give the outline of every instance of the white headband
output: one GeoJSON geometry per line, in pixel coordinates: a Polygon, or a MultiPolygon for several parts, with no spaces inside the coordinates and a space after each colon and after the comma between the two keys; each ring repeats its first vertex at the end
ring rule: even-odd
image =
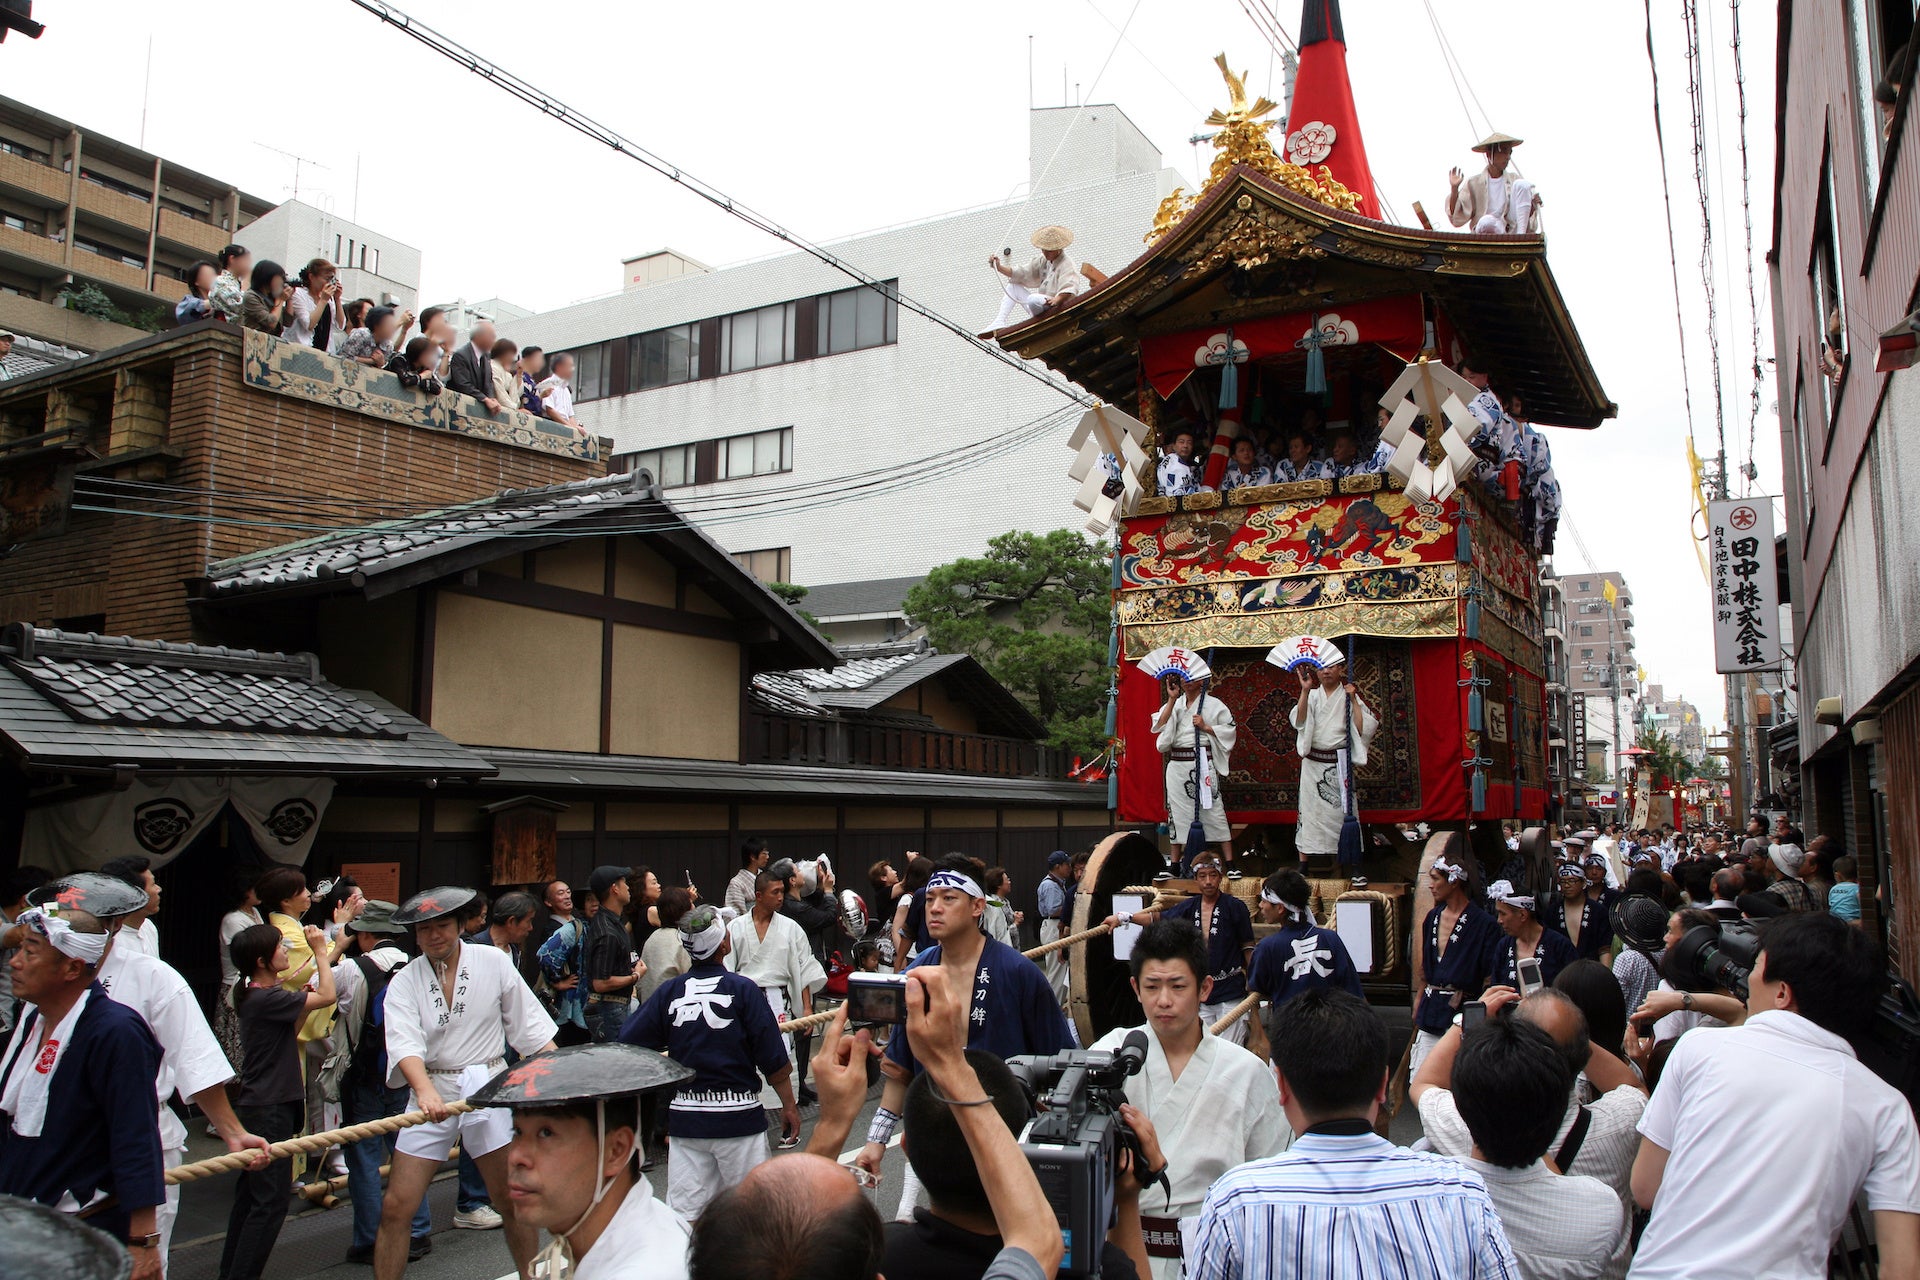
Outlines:
{"type": "Polygon", "coordinates": [[[1517,892],[1514,886],[1508,880],[1498,880],[1488,887],[1488,896],[1495,901],[1503,902],[1510,906],[1531,911],[1535,909],[1536,903],[1532,896],[1517,892]]]}
{"type": "Polygon", "coordinates": [[[951,870],[941,870],[935,872],[929,879],[926,886],[928,892],[938,889],[952,889],[960,891],[973,898],[982,898],[986,896],[979,884],[969,876],[962,872],[951,870]]]}
{"type": "Polygon", "coordinates": [[[36,906],[22,913],[18,921],[47,939],[54,948],[70,958],[78,959],[91,966],[97,966],[105,954],[110,938],[105,934],[84,934],[75,931],[69,922],[36,906]]]}
{"type": "Polygon", "coordinates": [[[727,923],[716,914],[710,924],[698,933],[689,934],[682,929],[681,934],[682,944],[693,959],[708,959],[719,949],[727,935],[727,923]]]}
{"type": "Polygon", "coordinates": [[[1285,905],[1284,901],[1270,890],[1263,886],[1260,892],[1260,901],[1274,905],[1285,905]]]}
{"type": "Polygon", "coordinates": [[[1466,881],[1467,873],[1464,867],[1450,863],[1443,858],[1437,858],[1432,865],[1432,869],[1441,872],[1450,883],[1457,883],[1466,881]]]}

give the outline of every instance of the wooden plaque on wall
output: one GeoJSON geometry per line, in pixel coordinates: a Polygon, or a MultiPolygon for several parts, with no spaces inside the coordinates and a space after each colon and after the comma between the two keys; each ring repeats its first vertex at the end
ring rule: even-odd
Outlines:
{"type": "Polygon", "coordinates": [[[569,807],[563,803],[536,796],[524,796],[484,807],[493,817],[492,883],[496,886],[514,884],[538,884],[555,878],[557,845],[556,814],[569,807]]]}

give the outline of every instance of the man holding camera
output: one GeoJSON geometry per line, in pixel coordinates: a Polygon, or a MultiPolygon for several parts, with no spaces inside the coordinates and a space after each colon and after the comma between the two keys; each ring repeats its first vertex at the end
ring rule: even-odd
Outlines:
{"type": "MultiPolygon", "coordinates": [[[[981,927],[986,891],[973,879],[971,860],[957,853],[941,857],[925,888],[926,920],[935,945],[922,951],[909,972],[926,965],[942,965],[955,985],[965,984],[971,993],[966,1003],[967,1047],[981,1049],[1001,1060],[1021,1054],[1053,1054],[1074,1046],[1073,1035],[1044,975],[1034,963],[1014,949],[987,936],[981,927]]],[[[885,1081],[881,1104],[856,1163],[878,1176],[886,1145],[902,1117],[908,1085],[921,1068],[913,1046],[910,1021],[908,1034],[892,1036],[881,1064],[885,1081]]],[[[901,1208],[910,1210],[918,1192],[917,1178],[908,1177],[901,1208]]]]}
{"type": "Polygon", "coordinates": [[[1881,1280],[1920,1278],[1920,1137],[1908,1100],[1857,1060],[1851,1043],[1870,1030],[1887,975],[1874,946],[1861,932],[1822,912],[1778,916],[1763,927],[1747,993],[1748,1017],[1743,1026],[1690,1032],[1676,1043],[1639,1127],[1643,1139],[1631,1175],[1635,1200],[1653,1212],[1630,1273],[1634,1280],[1751,1280],[1756,1276],[1815,1279],[1826,1276],[1829,1248],[1863,1188],[1873,1219],[1881,1280]],[[1756,1080],[1767,1088],[1764,1124],[1729,1124],[1728,1116],[1748,1113],[1756,1080]],[[1730,1224],[1727,1229],[1702,1229],[1702,1224],[1730,1224]]]}
{"type": "MultiPolygon", "coordinates": [[[[1292,1136],[1264,1062],[1235,1042],[1210,1033],[1203,1012],[1209,999],[1208,957],[1198,930],[1188,920],[1161,920],[1148,925],[1134,943],[1131,959],[1133,989],[1147,1016],[1148,1054],[1140,1075],[1126,1086],[1135,1106],[1158,1127],[1170,1186],[1164,1204],[1148,1201],[1159,1214],[1141,1218],[1154,1280],[1181,1280],[1183,1235],[1192,1229],[1209,1188],[1228,1169],[1284,1151],[1292,1136]]],[[[1092,1046],[1094,1050],[1117,1051],[1136,1028],[1117,1028],[1092,1046]]]]}

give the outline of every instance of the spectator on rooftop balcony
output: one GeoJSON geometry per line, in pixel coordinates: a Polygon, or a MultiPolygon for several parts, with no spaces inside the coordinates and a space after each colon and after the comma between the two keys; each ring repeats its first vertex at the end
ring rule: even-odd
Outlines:
{"type": "Polygon", "coordinates": [[[335,353],[342,358],[356,361],[377,368],[384,368],[393,357],[400,321],[392,307],[375,307],[367,312],[364,326],[355,328],[339,345],[335,353]]]}
{"type": "Polygon", "coordinates": [[[367,326],[366,316],[376,306],[372,299],[361,297],[344,304],[344,312],[349,330],[367,326]]]}
{"type": "Polygon", "coordinates": [[[176,305],[174,312],[175,325],[181,325],[214,318],[218,316],[209,298],[218,270],[212,262],[200,261],[193,264],[181,274],[190,291],[176,305]]]}
{"type": "Polygon", "coordinates": [[[501,408],[517,408],[522,394],[519,372],[518,345],[510,339],[500,338],[493,343],[491,350],[491,372],[494,398],[501,408]]]}
{"type": "Polygon", "coordinates": [[[494,325],[482,319],[476,323],[470,333],[468,343],[453,350],[447,384],[451,390],[482,400],[490,413],[499,411],[499,401],[495,398],[491,362],[496,335],[494,325]]]}
{"type": "Polygon", "coordinates": [[[450,376],[451,353],[458,345],[456,336],[444,308],[428,307],[420,316],[421,334],[433,340],[439,351],[436,372],[442,383],[450,376]]]}
{"type": "Polygon", "coordinates": [[[242,299],[241,320],[244,327],[263,331],[279,337],[291,319],[290,307],[292,292],[288,287],[284,268],[270,260],[263,260],[253,266],[250,275],[250,287],[242,299]]]}
{"type": "Polygon", "coordinates": [[[437,397],[445,389],[436,372],[441,356],[440,348],[431,337],[420,335],[408,341],[403,353],[393,355],[388,362],[387,369],[395,374],[404,386],[416,389],[426,396],[437,397]]]}
{"type": "Polygon", "coordinates": [[[545,407],[537,388],[546,367],[546,357],[542,348],[536,345],[529,345],[520,352],[519,374],[521,389],[519,408],[536,416],[545,416],[545,407]]]}
{"type": "Polygon", "coordinates": [[[326,258],[314,258],[302,269],[290,303],[290,320],[281,336],[287,341],[330,352],[335,343],[345,337],[348,331],[341,301],[343,286],[338,278],[337,268],[326,258]]]}
{"type": "Polygon", "coordinates": [[[242,320],[242,312],[247,276],[252,264],[252,255],[245,247],[231,243],[219,253],[220,269],[209,296],[209,300],[216,311],[230,322],[239,324],[242,320]]]}
{"type": "Polygon", "coordinates": [[[551,373],[537,388],[545,407],[545,415],[548,419],[569,426],[584,435],[586,430],[574,415],[574,404],[569,380],[573,371],[574,359],[570,353],[563,352],[553,355],[550,366],[551,373]]]}

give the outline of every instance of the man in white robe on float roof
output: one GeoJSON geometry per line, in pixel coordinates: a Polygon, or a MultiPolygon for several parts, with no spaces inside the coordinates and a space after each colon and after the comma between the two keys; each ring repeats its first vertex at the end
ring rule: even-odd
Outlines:
{"type": "Polygon", "coordinates": [[[1346,807],[1345,789],[1350,768],[1366,765],[1368,747],[1379,721],[1348,676],[1345,654],[1333,641],[1309,636],[1281,643],[1269,656],[1269,660],[1296,673],[1301,691],[1289,718],[1296,731],[1296,749],[1301,758],[1296,847],[1303,873],[1309,858],[1318,855],[1336,858],[1346,807]]]}

